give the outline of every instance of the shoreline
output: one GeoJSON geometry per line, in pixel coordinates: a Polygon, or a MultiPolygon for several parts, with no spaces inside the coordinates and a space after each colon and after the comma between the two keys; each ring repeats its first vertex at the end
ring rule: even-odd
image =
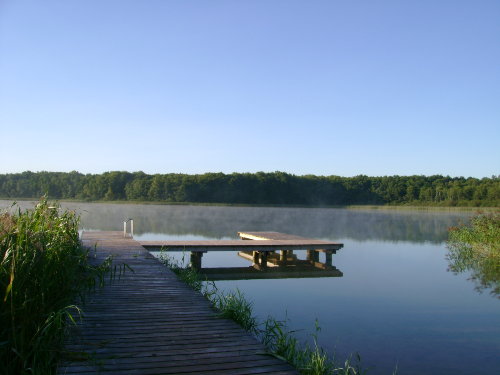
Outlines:
{"type": "MultiPolygon", "coordinates": [[[[420,211],[466,211],[471,212],[486,211],[490,212],[500,210],[500,207],[492,206],[453,206],[431,205],[414,205],[400,204],[376,205],[372,204],[340,205],[303,205],[281,204],[255,204],[233,203],[197,202],[178,202],[156,201],[128,200],[93,200],[71,199],[57,199],[47,198],[52,201],[71,203],[115,204],[120,205],[126,204],[145,205],[187,206],[203,206],[226,207],[246,207],[279,208],[315,208],[336,209],[365,210],[397,210],[420,211]]],[[[0,197],[0,201],[21,202],[38,202],[40,198],[22,198],[0,197]]]]}

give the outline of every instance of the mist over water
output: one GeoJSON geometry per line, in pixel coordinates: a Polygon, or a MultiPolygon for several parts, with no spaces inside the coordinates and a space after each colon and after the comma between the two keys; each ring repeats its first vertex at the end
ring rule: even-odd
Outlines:
{"type": "MultiPolygon", "coordinates": [[[[340,358],[346,358],[351,353],[360,352],[364,366],[370,367],[369,374],[391,374],[397,363],[400,374],[493,374],[500,370],[500,301],[486,292],[478,293],[467,275],[456,275],[447,271],[446,250],[447,228],[467,221],[472,212],[448,211],[373,210],[367,209],[186,206],[118,204],[64,203],[64,207],[76,210],[82,217],[81,227],[86,230],[123,230],[123,219],[134,218],[135,239],[214,239],[237,238],[237,231],[276,231],[345,243],[344,247],[333,257],[334,265],[345,274],[337,278],[219,281],[216,286],[222,290],[239,288],[254,305],[255,314],[262,320],[269,315],[289,320],[290,327],[304,340],[309,339],[317,318],[322,329],[319,338],[320,344],[330,352],[336,352],[340,358]]],[[[229,253],[208,253],[203,258],[203,267],[221,267],[250,265],[247,261],[229,253]]],[[[21,207],[33,207],[32,202],[20,202],[21,207]]],[[[0,200],[0,208],[9,206],[10,202],[0,200]]]]}
{"type": "MultiPolygon", "coordinates": [[[[237,238],[237,231],[275,231],[293,233],[302,236],[334,240],[340,238],[362,241],[375,240],[397,242],[397,241],[443,243],[447,238],[447,229],[461,222],[466,222],[470,216],[471,212],[450,211],[428,211],[322,208],[231,207],[217,206],[179,206],[157,205],[117,204],[72,203],[64,203],[63,206],[77,211],[81,216],[82,221],[81,225],[83,229],[121,230],[123,221],[130,217],[134,219],[136,235],[144,239],[151,235],[186,236],[197,236],[209,239],[237,238]]],[[[33,202],[20,202],[21,207],[32,207],[33,202]]],[[[8,202],[4,201],[3,206],[8,206],[8,202]]]]}
{"type": "Polygon", "coordinates": [[[137,234],[154,233],[177,235],[196,235],[216,239],[226,237],[236,238],[237,231],[271,231],[290,232],[307,237],[335,239],[340,238],[351,238],[359,241],[372,240],[426,242],[440,243],[447,239],[447,228],[462,220],[467,220],[468,213],[415,212],[384,210],[360,210],[305,208],[234,207],[200,206],[147,206],[146,210],[142,206],[126,205],[109,208],[100,206],[96,209],[89,210],[82,215],[84,227],[90,224],[100,227],[107,225],[111,231],[114,225],[119,226],[113,219],[120,216],[124,218],[133,217],[136,224],[137,234]]]}

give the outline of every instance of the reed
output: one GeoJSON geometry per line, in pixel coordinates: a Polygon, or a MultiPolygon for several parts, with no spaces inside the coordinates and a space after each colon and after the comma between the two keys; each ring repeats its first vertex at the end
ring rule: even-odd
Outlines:
{"type": "Polygon", "coordinates": [[[179,261],[175,259],[168,255],[166,251],[163,248],[157,258],[167,267],[171,269],[177,276],[181,280],[193,289],[205,295],[204,290],[204,285],[199,275],[195,270],[191,268],[186,266],[185,254],[183,254],[182,259],[179,261]]]}
{"type": "Polygon", "coordinates": [[[44,198],[33,209],[22,212],[18,207],[12,206],[10,212],[0,214],[0,361],[3,374],[51,374],[55,372],[56,365],[61,353],[62,344],[67,324],[74,322],[79,317],[80,309],[72,303],[84,297],[85,293],[104,280],[104,274],[109,271],[111,260],[106,261],[102,266],[91,266],[88,262],[88,251],[83,249],[79,240],[78,225],[80,220],[74,212],[61,210],[58,205],[51,204],[44,198]]]}
{"type": "Polygon", "coordinates": [[[225,318],[231,319],[237,323],[247,331],[253,333],[258,332],[258,326],[257,319],[253,316],[252,303],[247,300],[239,290],[224,293],[216,289],[212,290],[210,294],[205,293],[205,294],[215,308],[219,311],[221,316],[225,318]]]}
{"type": "Polygon", "coordinates": [[[288,329],[286,321],[279,321],[272,317],[268,317],[263,323],[262,328],[259,332],[259,338],[273,355],[291,364],[298,369],[301,374],[308,375],[359,375],[366,374],[368,371],[362,368],[360,355],[356,354],[353,359],[352,355],[344,361],[339,363],[335,355],[331,356],[318,344],[318,335],[321,330],[317,320],[315,323],[315,332],[311,334],[313,344],[305,343],[301,343],[294,335],[295,332],[288,329]]]}

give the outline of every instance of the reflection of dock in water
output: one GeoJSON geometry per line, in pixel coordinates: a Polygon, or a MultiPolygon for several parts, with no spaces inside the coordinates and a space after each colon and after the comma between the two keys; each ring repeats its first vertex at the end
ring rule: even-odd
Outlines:
{"type": "Polygon", "coordinates": [[[188,241],[140,241],[141,245],[150,250],[177,251],[191,251],[190,264],[209,280],[265,279],[279,278],[340,277],[344,275],[332,263],[332,255],[343,246],[343,244],[307,238],[276,232],[237,232],[242,240],[188,241]],[[216,268],[202,268],[202,255],[209,251],[238,251],[239,256],[252,262],[252,266],[248,267],[216,268]],[[296,250],[306,250],[306,259],[299,259],[294,252],[296,250]],[[324,261],[320,261],[320,253],[324,253],[324,261]]]}
{"type": "Polygon", "coordinates": [[[298,278],[310,278],[333,277],[342,277],[343,273],[334,267],[331,269],[322,269],[309,265],[303,265],[299,266],[284,266],[270,267],[265,270],[258,269],[252,266],[246,267],[203,268],[199,271],[201,275],[209,281],[236,280],[267,279],[298,278]]]}

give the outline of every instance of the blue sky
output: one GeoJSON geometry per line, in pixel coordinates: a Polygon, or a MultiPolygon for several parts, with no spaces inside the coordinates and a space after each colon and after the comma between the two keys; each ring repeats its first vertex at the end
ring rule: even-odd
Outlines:
{"type": "Polygon", "coordinates": [[[277,0],[185,1],[72,0],[50,1],[0,0],[0,173],[47,170],[98,173],[113,170],[143,171],[147,173],[180,173],[280,171],[301,174],[352,176],[362,174],[373,176],[415,174],[487,177],[500,174],[500,8],[499,0],[365,1],[281,1],[277,0]]]}

